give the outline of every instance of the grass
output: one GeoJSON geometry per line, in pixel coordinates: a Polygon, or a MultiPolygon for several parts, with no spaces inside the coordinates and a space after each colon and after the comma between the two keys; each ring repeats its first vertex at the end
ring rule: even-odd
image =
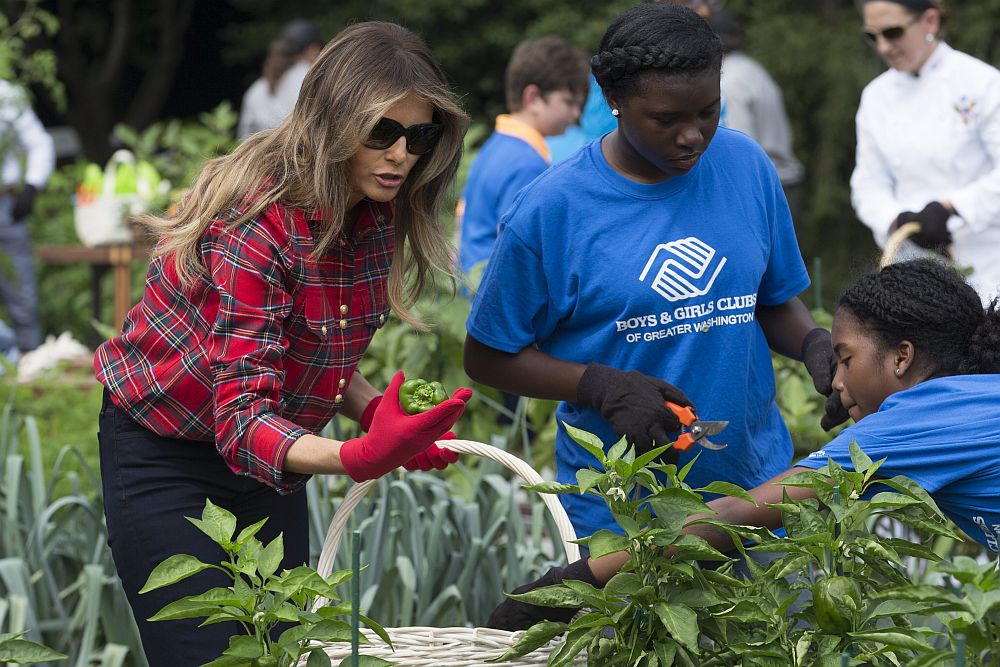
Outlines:
{"type": "MultiPolygon", "coordinates": [[[[10,368],[0,378],[0,404],[9,405],[14,419],[10,422],[23,429],[23,416],[32,416],[36,420],[42,445],[42,462],[45,470],[52,470],[60,451],[67,444],[77,451],[92,473],[99,478],[98,418],[102,397],[102,388],[89,368],[63,368],[44,378],[30,383],[16,383],[10,368]]],[[[74,456],[62,462],[69,469],[84,473],[83,467],[74,456]]],[[[69,487],[61,483],[56,488],[56,496],[69,492],[69,487]]]]}

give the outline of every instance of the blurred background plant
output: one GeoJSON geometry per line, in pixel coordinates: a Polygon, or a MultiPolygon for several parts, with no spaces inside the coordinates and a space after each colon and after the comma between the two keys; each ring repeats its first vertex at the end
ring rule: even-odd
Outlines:
{"type": "Polygon", "coordinates": [[[37,39],[54,37],[60,27],[56,16],[42,6],[42,0],[23,0],[20,12],[0,12],[0,79],[16,83],[25,89],[30,97],[32,86],[41,89],[57,108],[64,109],[66,104],[65,88],[57,75],[57,56],[52,50],[37,47],[37,39]]]}
{"type": "MultiPolygon", "coordinates": [[[[427,38],[452,78],[476,124],[467,139],[471,154],[492,128],[494,114],[503,111],[502,79],[506,60],[517,41],[550,33],[560,34],[593,52],[607,23],[631,2],[516,0],[500,4],[477,0],[428,0],[423,3],[353,0],[331,5],[313,0],[225,0],[210,8],[185,1],[161,12],[107,12],[94,0],[67,3],[56,16],[43,10],[42,0],[0,0],[0,7],[12,26],[24,20],[31,35],[0,49],[0,62],[38,62],[28,68],[40,82],[33,86],[39,102],[54,106],[65,86],[76,110],[99,104],[110,120],[102,135],[92,115],[64,119],[90,138],[82,143],[86,158],[103,163],[113,147],[127,146],[152,163],[178,190],[186,187],[200,163],[233,145],[233,110],[246,86],[256,77],[267,42],[292,15],[311,18],[330,36],[351,21],[370,18],[399,21],[427,38]],[[119,92],[127,79],[136,81],[133,99],[123,99],[119,92]],[[172,61],[168,67],[157,48],[169,42],[172,61]],[[100,82],[105,100],[80,82],[100,82]],[[124,54],[108,52],[118,43],[132,45],[124,54]]],[[[782,87],[795,135],[795,152],[807,167],[801,211],[796,224],[803,256],[820,284],[805,297],[808,306],[829,308],[850,276],[871,266],[877,253],[869,231],[854,219],[847,182],[854,163],[854,116],[862,87],[884,68],[859,35],[860,18],[853,3],[831,0],[804,3],[786,0],[727,0],[723,4],[743,21],[747,52],[764,64],[782,87]]],[[[43,266],[43,327],[56,334],[62,321],[81,341],[91,318],[86,295],[91,277],[85,267],[43,266]]],[[[950,43],[989,62],[1000,62],[1000,0],[983,0],[975,3],[951,3],[950,43]]],[[[37,243],[73,242],[70,196],[80,172],[73,166],[53,179],[31,222],[37,243]]],[[[98,318],[108,325],[112,318],[109,311],[98,318]]]]}

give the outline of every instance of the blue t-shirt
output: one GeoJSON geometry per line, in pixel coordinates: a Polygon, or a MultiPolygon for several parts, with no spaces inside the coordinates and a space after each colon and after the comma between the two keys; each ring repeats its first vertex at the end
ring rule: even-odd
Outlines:
{"type": "Polygon", "coordinates": [[[969,536],[996,552],[1000,535],[1000,375],[967,375],[932,379],[889,396],[876,412],[843,431],[821,450],[812,454],[796,465],[816,469],[827,464],[828,458],[847,469],[853,469],[849,451],[850,443],[855,440],[863,452],[873,460],[886,459],[876,474],[884,478],[901,475],[911,478],[931,495],[942,510],[969,536]]]}
{"type": "Polygon", "coordinates": [[[459,265],[463,272],[468,273],[476,264],[489,258],[497,237],[498,227],[501,217],[508,209],[519,191],[549,167],[548,163],[537,150],[522,138],[496,131],[482,146],[471,166],[463,192],[460,206],[459,265]]]}
{"type": "MultiPolygon", "coordinates": [[[[702,452],[688,479],[695,487],[719,479],[750,488],[789,468],[792,441],[778,411],[769,348],[754,313],[757,305],[781,305],[805,289],[809,282],[797,245],[787,204],[772,164],[758,146],[742,133],[721,128],[694,170],[653,185],[639,184],[616,173],[605,160],[598,140],[547,171],[520,193],[502,222],[498,243],[488,265],[466,326],[470,336],[490,347],[513,354],[532,344],[554,357],[578,363],[596,362],[657,376],[682,388],[695,404],[702,420],[730,420],[728,428],[712,440],[729,446],[718,452],[696,447],[680,455],[683,463],[702,452]]],[[[580,537],[617,526],[603,502],[594,496],[563,496],[563,501],[580,537]]],[[[560,423],[556,444],[557,480],[572,483],[578,470],[598,463],[569,437],[560,423]]],[[[557,419],[598,435],[609,446],[619,439],[599,413],[565,401],[558,406],[557,419]]]]}

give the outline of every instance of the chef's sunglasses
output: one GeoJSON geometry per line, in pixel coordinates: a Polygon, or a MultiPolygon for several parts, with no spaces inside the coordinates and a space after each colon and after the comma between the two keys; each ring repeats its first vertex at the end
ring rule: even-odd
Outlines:
{"type": "Polygon", "coordinates": [[[410,154],[421,155],[431,152],[441,136],[441,125],[436,123],[422,123],[405,127],[398,122],[388,118],[381,118],[375,125],[364,145],[369,148],[381,150],[387,149],[396,143],[400,137],[405,137],[406,149],[410,154]]]}
{"type": "Polygon", "coordinates": [[[918,21],[920,17],[916,17],[904,25],[891,27],[880,30],[876,30],[865,27],[861,28],[862,35],[869,44],[875,45],[880,34],[886,41],[894,41],[900,39],[905,33],[908,27],[912,25],[918,21]]]}

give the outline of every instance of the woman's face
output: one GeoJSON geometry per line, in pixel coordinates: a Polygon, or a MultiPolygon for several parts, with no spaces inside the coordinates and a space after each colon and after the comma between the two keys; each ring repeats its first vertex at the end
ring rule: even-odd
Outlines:
{"type": "Polygon", "coordinates": [[[913,12],[898,3],[885,0],[876,0],[865,3],[863,7],[864,31],[876,38],[873,46],[886,64],[895,70],[917,74],[930,55],[936,45],[935,41],[928,41],[928,35],[936,36],[940,27],[940,14],[935,10],[929,10],[915,16],[913,12]],[[886,30],[890,31],[890,38],[883,35],[886,30]],[[899,33],[902,28],[901,34],[897,37],[893,37],[893,33],[899,33]]]}
{"type": "Polygon", "coordinates": [[[839,393],[842,402],[855,422],[877,411],[887,397],[905,387],[897,376],[897,357],[889,351],[881,349],[874,338],[849,311],[841,307],[836,313],[832,328],[832,342],[839,361],[833,383],[833,389],[839,393]]]}
{"type": "Polygon", "coordinates": [[[654,183],[688,172],[696,165],[717,131],[720,113],[720,76],[717,70],[696,75],[646,73],[636,93],[627,98],[609,101],[613,108],[619,109],[618,127],[611,140],[614,144],[612,166],[625,176],[641,182],[654,183]]]}
{"type": "MultiPolygon", "coordinates": [[[[389,202],[395,198],[410,172],[422,156],[407,152],[406,137],[402,136],[386,149],[375,149],[361,146],[348,163],[354,195],[350,208],[366,199],[378,202],[389,202]]],[[[433,109],[427,101],[412,93],[387,111],[384,117],[396,121],[405,128],[418,124],[432,123],[433,109]]]]}

